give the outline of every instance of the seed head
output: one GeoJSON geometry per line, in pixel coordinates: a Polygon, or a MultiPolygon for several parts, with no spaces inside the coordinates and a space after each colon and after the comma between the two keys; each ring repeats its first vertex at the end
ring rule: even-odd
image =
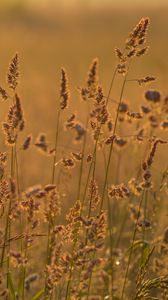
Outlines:
{"type": "Polygon", "coordinates": [[[145,98],[148,102],[149,101],[153,103],[157,103],[160,102],[161,98],[161,93],[159,91],[155,90],[149,90],[145,92],[145,98]]]}
{"type": "Polygon", "coordinates": [[[7,81],[10,88],[14,90],[16,90],[17,84],[18,86],[19,72],[19,60],[17,52],[16,54],[13,58],[9,66],[7,77],[7,81]]]}
{"type": "Polygon", "coordinates": [[[31,135],[28,135],[23,143],[22,148],[23,150],[27,150],[30,146],[31,145],[32,137],[31,135]]]}
{"type": "Polygon", "coordinates": [[[63,111],[66,107],[67,108],[70,95],[69,91],[68,82],[67,74],[65,69],[63,68],[61,68],[61,80],[60,97],[60,107],[63,111]]]}
{"type": "Polygon", "coordinates": [[[7,100],[9,96],[5,89],[4,90],[1,86],[0,89],[0,96],[1,96],[3,100],[7,100]]]}
{"type": "Polygon", "coordinates": [[[98,60],[96,57],[92,62],[89,69],[88,73],[88,77],[86,83],[86,88],[85,92],[87,89],[87,97],[89,98],[93,98],[95,97],[97,93],[98,79],[98,60]]]}

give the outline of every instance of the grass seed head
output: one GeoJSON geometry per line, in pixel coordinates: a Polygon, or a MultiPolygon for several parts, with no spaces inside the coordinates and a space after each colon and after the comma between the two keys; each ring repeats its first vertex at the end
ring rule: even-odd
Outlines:
{"type": "Polygon", "coordinates": [[[10,88],[15,91],[18,84],[19,74],[19,58],[17,53],[16,53],[11,62],[9,66],[9,67],[7,75],[7,81],[10,88]]]}
{"type": "Polygon", "coordinates": [[[67,108],[68,106],[68,104],[70,96],[69,88],[68,84],[68,80],[66,70],[63,68],[61,68],[61,79],[60,96],[60,106],[61,110],[63,110],[67,108]]]}

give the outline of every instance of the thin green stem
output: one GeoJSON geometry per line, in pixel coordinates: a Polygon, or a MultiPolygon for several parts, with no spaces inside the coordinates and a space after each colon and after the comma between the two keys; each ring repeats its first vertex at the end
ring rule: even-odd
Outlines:
{"type": "MultiPolygon", "coordinates": [[[[113,140],[111,144],[108,158],[106,171],[105,176],[105,178],[103,188],[102,196],[100,205],[100,209],[99,211],[100,213],[103,207],[104,200],[106,192],[106,188],[108,180],[108,176],[110,167],[111,157],[113,149],[114,139],[113,140]]],[[[121,90],[119,101],[118,105],[117,110],[116,116],[114,124],[113,133],[112,135],[115,136],[116,131],[117,127],[118,118],[119,114],[119,110],[123,95],[125,86],[126,84],[127,77],[128,75],[128,70],[126,74],[127,75],[125,75],[121,90]]],[[[87,300],[89,299],[90,289],[91,286],[92,274],[91,275],[89,281],[87,297],[87,300]]],[[[113,82],[115,77],[115,75],[112,80],[113,82]]],[[[110,98],[110,95],[111,89],[108,95],[109,95],[110,98]]],[[[113,85],[110,85],[110,90],[112,86],[113,85]]],[[[130,63],[129,65],[128,69],[129,71],[130,63]]],[[[118,70],[115,70],[115,74],[117,71],[118,70]]],[[[94,251],[94,255],[95,257],[95,253],[94,251]]]]}
{"type": "Polygon", "coordinates": [[[65,299],[66,300],[70,299],[70,288],[72,276],[73,271],[72,266],[71,264],[71,266],[69,276],[67,286],[66,288],[65,299]]]}
{"type": "MultiPolygon", "coordinates": [[[[90,166],[88,174],[86,183],[83,197],[82,202],[82,206],[84,203],[85,199],[88,185],[91,171],[92,166],[96,151],[97,144],[96,146],[96,143],[94,149],[93,154],[93,158],[91,163],[90,166]]],[[[106,105],[107,107],[110,97],[110,96],[114,82],[117,72],[117,68],[116,67],[113,73],[112,79],[111,80],[109,89],[108,94],[106,98],[106,105]]],[[[100,125],[100,129],[101,131],[101,127],[100,125]]]]}
{"type": "MultiPolygon", "coordinates": [[[[11,228],[10,211],[11,211],[12,199],[10,194],[10,197],[8,211],[7,218],[7,222],[6,227],[8,228],[4,231],[6,232],[7,229],[7,236],[5,237],[9,239],[8,248],[8,254],[10,254],[10,244],[11,228]]],[[[11,155],[11,172],[10,170],[11,179],[12,181],[14,174],[14,149],[12,146],[11,155]]],[[[7,289],[9,286],[9,280],[10,264],[10,255],[8,255],[7,258],[7,289]]],[[[8,299],[8,296],[5,298],[8,299]]],[[[6,239],[5,242],[6,244],[6,239]]],[[[5,249],[5,244],[4,247],[5,249]]]]}
{"type": "Polygon", "coordinates": [[[133,252],[133,246],[135,241],[138,225],[139,218],[140,216],[140,212],[142,205],[144,197],[144,191],[143,191],[141,199],[139,204],[137,216],[134,229],[131,245],[129,254],[128,261],[126,269],[125,277],[124,278],[124,282],[122,290],[121,299],[122,300],[124,299],[124,295],[126,286],[127,279],[129,271],[129,269],[130,265],[133,252]]]}
{"type": "MultiPolygon", "coordinates": [[[[17,143],[15,143],[14,156],[15,163],[16,179],[17,185],[17,189],[18,203],[20,200],[21,192],[20,188],[19,171],[18,157],[17,152],[17,143]]],[[[21,290],[20,295],[21,293],[21,299],[24,300],[25,298],[25,282],[26,266],[22,266],[21,271],[21,290]]],[[[25,259],[27,256],[27,244],[26,242],[26,247],[23,247],[23,242],[21,237],[21,243],[20,247],[21,249],[21,253],[23,252],[23,248],[25,248],[24,253],[25,259]]],[[[20,218],[20,235],[22,235],[23,229],[23,225],[24,227],[22,215],[21,213],[20,218]]]]}
{"type": "Polygon", "coordinates": [[[117,72],[117,68],[115,68],[111,81],[108,93],[106,100],[106,106],[107,106],[110,99],[110,96],[114,82],[117,72]]]}
{"type": "MultiPolygon", "coordinates": [[[[113,237],[112,230],[113,226],[112,221],[112,216],[111,205],[109,197],[108,198],[107,204],[108,206],[108,226],[109,232],[110,248],[110,263],[111,267],[110,269],[111,285],[111,296],[113,300],[113,293],[114,277],[114,272],[113,267],[114,263],[113,256],[113,237]]],[[[106,170],[106,158],[104,150],[103,152],[104,162],[105,168],[106,170]]]]}
{"type": "Polygon", "coordinates": [[[14,152],[15,159],[16,173],[17,187],[18,196],[20,199],[20,194],[21,194],[20,190],[20,186],[19,173],[18,161],[17,150],[17,143],[15,143],[15,154],[14,152]]]}
{"type": "MultiPolygon", "coordinates": [[[[0,266],[2,269],[5,253],[6,241],[8,237],[8,233],[10,220],[9,218],[11,206],[11,196],[9,200],[8,207],[6,217],[6,222],[5,229],[4,240],[1,256],[0,266]]],[[[11,153],[11,169],[10,173],[11,175],[11,179],[13,176],[13,155],[14,151],[12,146],[11,153]]]]}
{"type": "Polygon", "coordinates": [[[77,241],[77,237],[73,244],[72,249],[72,258],[70,268],[69,276],[67,286],[66,288],[65,299],[66,300],[70,299],[70,291],[71,281],[73,273],[73,269],[74,263],[73,258],[76,245],[77,241]]]}
{"type": "Polygon", "coordinates": [[[111,266],[110,270],[111,280],[111,296],[113,300],[113,293],[114,277],[114,272],[113,268],[114,264],[113,253],[113,243],[112,228],[112,217],[111,206],[109,196],[108,199],[108,214],[109,226],[109,230],[110,246],[110,262],[111,266]]]}
{"type": "MultiPolygon", "coordinates": [[[[146,237],[146,232],[145,221],[147,217],[147,212],[148,198],[148,190],[145,190],[144,201],[143,209],[144,211],[144,223],[142,223],[142,238],[143,242],[145,241],[146,237]]],[[[142,249],[142,255],[143,253],[143,247],[142,249]]]]}
{"type": "MultiPolygon", "coordinates": [[[[26,271],[26,265],[22,267],[22,284],[21,299],[24,300],[25,298],[25,285],[26,271]]],[[[24,257],[26,260],[27,256],[28,247],[27,249],[27,243],[26,241],[25,250],[24,257]]]]}
{"type": "MultiPolygon", "coordinates": [[[[110,96],[114,82],[117,72],[117,67],[114,71],[110,85],[109,91],[106,99],[106,105],[107,107],[110,97],[110,96]]],[[[91,273],[89,280],[88,289],[87,296],[87,300],[89,299],[90,290],[92,277],[92,275],[91,273]]],[[[100,211],[101,213],[103,201],[101,200],[100,211]]],[[[117,110],[119,114],[119,108],[120,102],[118,105],[118,110],[117,110]]],[[[105,176],[106,180],[107,183],[107,173],[105,176]]],[[[96,146],[95,149],[94,153],[96,153],[96,146]]],[[[95,256],[95,252],[94,251],[93,257],[95,256]]],[[[107,168],[109,168],[108,166],[107,164],[107,168]]],[[[104,187],[103,190],[105,189],[104,187]]],[[[109,164],[109,161],[108,162],[109,164]]]]}
{"type": "Polygon", "coordinates": [[[59,130],[60,116],[61,110],[59,109],[58,111],[56,123],[55,137],[55,141],[54,146],[55,152],[53,160],[52,173],[51,179],[51,183],[53,184],[55,180],[55,167],[57,156],[57,150],[58,138],[59,130]]]}
{"type": "MultiPolygon", "coordinates": [[[[95,150],[96,148],[95,155],[95,156],[93,164],[93,171],[92,180],[93,182],[95,178],[96,164],[97,153],[97,149],[98,139],[96,142],[96,146],[95,150]]],[[[88,218],[90,218],[91,214],[92,205],[93,193],[93,189],[91,189],[91,193],[90,198],[89,205],[88,218]]]]}
{"type": "Polygon", "coordinates": [[[78,184],[77,199],[80,199],[81,186],[82,178],[83,171],[84,159],[85,149],[86,147],[87,133],[89,118],[89,112],[88,112],[86,124],[86,131],[84,137],[82,151],[82,157],[80,165],[79,180],[78,184]]]}
{"type": "MultiPolygon", "coordinates": [[[[94,147],[92,159],[89,169],[87,178],[86,183],[82,200],[82,204],[81,215],[83,209],[86,196],[88,186],[91,172],[93,163],[94,165],[93,172],[93,176],[95,176],[96,159],[97,148],[100,132],[99,130],[99,133],[95,143],[95,147],[94,147]]],[[[106,105],[107,107],[108,103],[110,96],[114,81],[117,71],[117,69],[115,69],[110,85],[109,91],[106,100],[106,105]]],[[[70,276],[68,282],[66,292],[66,297],[65,299],[67,300],[69,296],[69,288],[72,275],[70,271],[70,276]]],[[[91,209],[92,195],[91,195],[89,207],[89,211],[88,213],[89,217],[91,213],[91,209]]],[[[85,242],[87,243],[87,232],[86,234],[86,238],[85,242]]],[[[101,129],[101,124],[100,126],[100,131],[101,129]]]]}
{"type": "MultiPolygon", "coordinates": [[[[61,111],[59,108],[58,110],[56,122],[55,137],[54,146],[55,152],[53,160],[52,169],[51,184],[54,184],[55,180],[55,166],[57,158],[57,151],[58,141],[59,129],[60,117],[61,111]]],[[[47,250],[47,265],[50,264],[51,258],[52,247],[51,244],[51,235],[52,221],[50,216],[49,220],[48,229],[47,250]]],[[[45,284],[44,299],[46,299],[48,291],[47,290],[47,275],[46,273],[45,284]]],[[[51,300],[51,295],[50,298],[51,300]]]]}
{"type": "MultiPolygon", "coordinates": [[[[51,243],[50,239],[51,231],[51,222],[49,219],[48,230],[47,238],[48,236],[47,241],[47,259],[46,264],[48,265],[50,263],[51,257],[51,243]]],[[[47,295],[48,291],[47,286],[47,275],[46,273],[45,282],[44,295],[44,299],[47,299],[47,295]]]]}
{"type": "MultiPolygon", "coordinates": [[[[105,196],[106,192],[106,190],[107,182],[109,173],[111,158],[112,152],[113,150],[114,140],[113,138],[111,145],[110,144],[110,149],[107,163],[107,167],[106,170],[104,183],[103,188],[102,197],[100,207],[100,211],[102,210],[105,196]]],[[[127,78],[128,74],[128,71],[126,75],[125,75],[121,90],[119,101],[118,108],[117,106],[117,111],[115,121],[112,135],[113,135],[114,137],[116,132],[118,119],[120,106],[122,99],[127,78]]]]}
{"type": "MultiPolygon", "coordinates": [[[[89,208],[87,218],[89,219],[91,216],[92,205],[93,195],[93,188],[91,188],[91,192],[89,204],[89,208]]],[[[93,182],[95,178],[96,164],[96,160],[97,150],[96,150],[95,155],[94,163],[93,168],[93,170],[92,180],[93,182]]],[[[88,228],[86,231],[85,243],[85,247],[87,245],[88,241],[88,228]]],[[[98,148],[97,147],[98,139],[96,142],[96,149],[98,148]]]]}
{"type": "Polygon", "coordinates": [[[92,160],[90,164],[88,173],[87,177],[84,191],[82,201],[82,209],[84,206],[84,204],[86,196],[88,186],[90,177],[93,164],[95,158],[97,143],[95,143],[95,146],[93,151],[92,160]]]}
{"type": "MultiPolygon", "coordinates": [[[[119,235],[116,243],[116,248],[120,247],[119,246],[120,241],[123,233],[123,231],[125,227],[125,225],[127,220],[128,212],[126,209],[124,217],[122,221],[122,223],[120,229],[119,235]]],[[[141,170],[141,163],[138,168],[138,172],[137,173],[136,178],[137,180],[140,176],[141,170]]],[[[143,160],[144,160],[146,155],[147,149],[149,147],[146,147],[143,155],[143,160]]],[[[151,130],[149,136],[150,137],[152,136],[153,130],[151,130]]],[[[132,198],[129,200],[132,201],[132,198]]]]}
{"type": "MultiPolygon", "coordinates": [[[[93,164],[93,172],[92,179],[93,181],[95,177],[96,165],[96,157],[98,141],[99,136],[98,136],[95,143],[94,159],[93,164]]],[[[70,290],[69,292],[71,282],[72,274],[72,268],[73,264],[70,269],[70,274],[68,282],[66,291],[66,295],[65,300],[71,299],[70,298],[70,290]]],[[[92,203],[93,195],[93,189],[91,192],[89,204],[88,216],[86,217],[90,218],[91,214],[92,203]]],[[[88,239],[88,230],[86,230],[85,245],[87,245],[88,239]]],[[[73,251],[74,251],[76,244],[76,242],[73,249],[73,251]]],[[[81,213],[82,215],[82,210],[83,206],[81,209],[81,213]]],[[[83,270],[85,266],[83,266],[82,270],[83,270]]],[[[79,277],[79,279],[81,275],[81,271],[79,277]]],[[[80,297],[79,299],[81,299],[80,297]]],[[[80,279],[79,280],[80,282],[80,279]]]]}

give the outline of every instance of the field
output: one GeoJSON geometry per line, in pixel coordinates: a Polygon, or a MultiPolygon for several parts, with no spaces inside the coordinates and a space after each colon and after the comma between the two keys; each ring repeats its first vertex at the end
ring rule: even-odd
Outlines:
{"type": "Polygon", "coordinates": [[[15,4],[11,5],[0,4],[1,17],[0,22],[1,47],[0,82],[1,109],[0,172],[0,299],[13,300],[34,300],[38,299],[61,300],[115,300],[168,299],[168,203],[168,165],[167,161],[168,141],[168,96],[167,91],[168,73],[167,46],[168,24],[166,4],[158,5],[103,5],[76,5],[52,6],[15,4]]]}

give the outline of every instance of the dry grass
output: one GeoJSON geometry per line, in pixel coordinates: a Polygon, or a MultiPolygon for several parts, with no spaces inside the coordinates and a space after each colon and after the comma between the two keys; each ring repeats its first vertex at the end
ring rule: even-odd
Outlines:
{"type": "Polygon", "coordinates": [[[166,300],[168,295],[168,274],[166,265],[168,261],[168,229],[166,225],[166,198],[168,194],[168,169],[166,158],[168,139],[167,135],[168,123],[168,98],[157,89],[146,88],[149,83],[155,86],[155,76],[149,74],[137,75],[135,62],[140,60],[141,65],[149,49],[147,38],[149,23],[149,18],[145,17],[132,29],[121,49],[115,47],[116,61],[109,87],[102,88],[99,71],[99,62],[97,58],[92,61],[84,84],[77,84],[80,101],[77,107],[71,101],[73,95],[70,91],[69,74],[62,66],[60,70],[60,85],[57,104],[52,105],[51,135],[45,134],[45,119],[42,118],[40,108],[36,113],[36,135],[26,134],[25,125],[30,130],[32,125],[26,124],[22,101],[19,90],[20,80],[20,63],[18,53],[13,57],[7,72],[7,85],[0,87],[2,106],[6,106],[6,117],[2,124],[5,141],[0,156],[0,212],[1,229],[0,234],[0,265],[1,269],[0,288],[0,298],[5,299],[33,300],[38,299],[68,300],[72,299],[109,299],[118,300],[159,299],[166,300]],[[131,90],[130,86],[140,94],[139,89],[145,88],[143,97],[136,105],[130,94],[130,101],[125,99],[126,90],[131,90]],[[27,176],[27,166],[33,163],[35,171],[35,180],[27,176]],[[38,159],[43,160],[43,164],[38,164],[38,159]],[[38,128],[38,122],[43,125],[38,128]],[[77,108],[83,111],[78,113],[77,108]]]}
{"type": "MultiPolygon", "coordinates": [[[[114,53],[114,47],[122,47],[122,43],[130,29],[130,24],[135,24],[142,15],[149,15],[152,24],[149,37],[149,43],[152,47],[143,59],[143,65],[140,60],[136,60],[132,69],[132,78],[136,77],[138,73],[141,78],[146,74],[151,74],[157,76],[157,81],[150,86],[163,91],[165,95],[167,92],[167,60],[165,59],[167,55],[167,41],[166,36],[168,27],[166,13],[168,11],[161,6],[156,11],[152,6],[149,8],[141,8],[138,10],[126,8],[113,8],[97,10],[97,11],[88,10],[69,12],[56,11],[53,15],[47,12],[43,13],[33,11],[15,10],[10,13],[1,11],[2,17],[0,21],[1,47],[1,62],[0,69],[1,77],[0,82],[5,88],[5,73],[8,66],[8,62],[17,50],[21,58],[21,83],[19,86],[19,91],[22,96],[25,112],[25,116],[28,125],[25,130],[27,135],[31,133],[36,137],[40,131],[46,133],[50,143],[54,138],[54,131],[50,129],[55,125],[55,113],[53,109],[57,104],[59,87],[59,71],[62,66],[65,66],[69,76],[69,84],[71,91],[71,109],[79,111],[80,119],[83,123],[85,120],[86,106],[81,103],[79,99],[79,95],[76,87],[82,85],[86,75],[87,69],[93,57],[98,57],[100,62],[100,80],[106,94],[109,88],[109,83],[114,67],[116,63],[114,53]],[[40,116],[36,122],[38,112],[40,112],[40,116]]],[[[47,183],[50,175],[50,165],[47,160],[43,159],[30,150],[29,155],[32,162],[28,167],[25,163],[25,156],[21,154],[20,159],[23,168],[27,169],[22,178],[24,187],[36,183],[42,182],[43,184],[47,183]],[[46,170],[46,177],[40,175],[38,170],[44,166],[46,170]],[[33,160],[37,161],[34,169],[33,160]]],[[[130,83],[127,86],[124,96],[128,101],[131,95],[132,109],[137,110],[145,89],[143,85],[137,92],[137,85],[130,83]]],[[[117,101],[119,90],[120,82],[117,78],[112,97],[117,101]]],[[[5,103],[1,109],[1,120],[3,120],[7,107],[5,103]]],[[[64,141],[66,137],[64,133],[61,144],[65,145],[64,141]]],[[[0,146],[3,147],[3,140],[0,146]]]]}

